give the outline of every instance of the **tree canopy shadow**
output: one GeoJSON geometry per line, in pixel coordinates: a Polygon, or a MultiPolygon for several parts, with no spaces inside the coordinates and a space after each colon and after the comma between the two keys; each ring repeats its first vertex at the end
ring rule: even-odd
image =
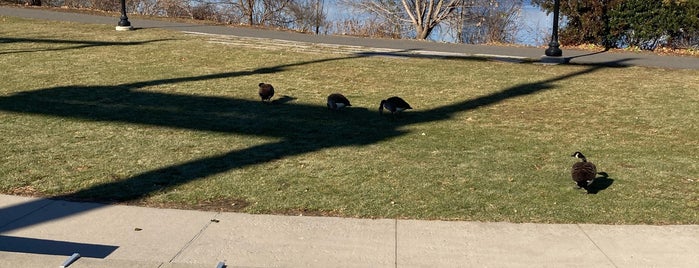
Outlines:
{"type": "MultiPolygon", "coordinates": [[[[28,91],[0,98],[0,111],[42,115],[105,122],[118,122],[183,129],[271,137],[277,137],[279,141],[227,152],[144,172],[131,177],[104,183],[74,192],[52,197],[56,199],[85,200],[103,203],[125,202],[141,199],[155,192],[164,191],[189,182],[236,169],[328,148],[371,145],[406,134],[400,127],[418,123],[445,120],[458,113],[555,88],[553,83],[599,70],[605,66],[592,66],[576,72],[531,83],[518,85],[501,91],[433,109],[411,111],[410,116],[392,121],[380,117],[374,107],[348,109],[341,114],[328,112],[324,103],[317,105],[306,105],[290,102],[264,106],[258,101],[219,97],[169,94],[144,91],[140,89],[148,86],[215,79],[228,79],[246,75],[282,72],[288,67],[363,56],[353,55],[348,57],[325,59],[267,67],[249,71],[239,71],[197,76],[155,80],[109,86],[79,86],[57,87],[28,91]]],[[[32,206],[31,202],[0,209],[0,215],[11,215],[32,206]]],[[[54,213],[28,224],[32,225],[82,212],[70,211],[65,213],[54,213]]],[[[2,232],[28,225],[0,226],[2,232]]]]}

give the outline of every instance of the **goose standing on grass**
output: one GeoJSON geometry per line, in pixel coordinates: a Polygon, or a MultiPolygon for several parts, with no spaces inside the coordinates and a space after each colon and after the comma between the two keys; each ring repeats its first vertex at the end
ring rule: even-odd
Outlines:
{"type": "Polygon", "coordinates": [[[351,106],[350,101],[343,95],[339,93],[332,93],[334,94],[330,94],[327,98],[327,105],[329,109],[334,110],[339,110],[345,107],[351,106]]]}
{"type": "Polygon", "coordinates": [[[262,102],[270,102],[274,94],[274,87],[270,84],[263,83],[259,83],[258,86],[259,86],[259,90],[258,92],[262,102]]]}
{"type": "Polygon", "coordinates": [[[412,108],[406,101],[399,97],[395,96],[381,101],[380,104],[379,111],[382,115],[384,109],[386,109],[391,112],[391,114],[399,113],[403,111],[408,109],[412,109],[412,108]]]}
{"type": "Polygon", "coordinates": [[[575,152],[570,156],[578,158],[582,161],[573,164],[571,174],[573,179],[578,187],[584,189],[589,192],[589,186],[591,185],[597,174],[596,166],[592,162],[588,162],[585,156],[580,152],[575,152]]]}

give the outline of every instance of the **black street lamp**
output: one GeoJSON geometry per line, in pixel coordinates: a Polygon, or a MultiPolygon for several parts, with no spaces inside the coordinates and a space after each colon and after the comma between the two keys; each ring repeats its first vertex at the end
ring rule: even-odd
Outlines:
{"type": "Polygon", "coordinates": [[[118,21],[118,25],[115,29],[119,31],[132,30],[133,28],[128,20],[128,18],[126,14],[126,7],[125,0],[121,0],[121,15],[119,23],[118,21]]]}
{"type": "Polygon", "coordinates": [[[559,47],[560,45],[558,41],[558,28],[559,28],[558,24],[559,18],[560,0],[555,0],[554,3],[553,17],[553,21],[552,38],[549,44],[549,48],[545,50],[545,55],[552,57],[558,57],[562,56],[562,52],[559,47]]]}

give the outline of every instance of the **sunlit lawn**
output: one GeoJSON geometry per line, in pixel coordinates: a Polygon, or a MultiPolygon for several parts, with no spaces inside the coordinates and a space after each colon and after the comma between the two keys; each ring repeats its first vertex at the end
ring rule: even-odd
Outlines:
{"type": "Polygon", "coordinates": [[[2,193],[152,206],[281,214],[323,215],[356,217],[562,223],[699,224],[699,115],[699,71],[625,67],[519,64],[468,58],[460,59],[373,57],[324,51],[301,53],[282,48],[262,49],[210,42],[207,37],[155,29],[115,32],[113,26],[74,24],[1,17],[3,26],[0,41],[0,189],[2,193]],[[598,194],[586,194],[575,188],[568,172],[575,159],[569,156],[579,149],[608,176],[598,194]],[[377,113],[379,100],[395,95],[401,96],[416,108],[394,117],[377,113]],[[341,112],[327,111],[325,97],[332,92],[344,93],[354,106],[341,112]],[[259,82],[271,82],[277,90],[276,104],[263,105],[255,93],[259,82]]]}

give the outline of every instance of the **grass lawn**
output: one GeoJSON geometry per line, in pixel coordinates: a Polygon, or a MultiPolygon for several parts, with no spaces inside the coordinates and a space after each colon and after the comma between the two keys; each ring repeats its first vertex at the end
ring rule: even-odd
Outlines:
{"type": "Polygon", "coordinates": [[[488,61],[474,58],[381,57],[328,50],[295,52],[285,47],[256,47],[211,42],[210,38],[157,29],[116,32],[113,26],[76,24],[3,17],[0,41],[0,193],[151,206],[277,214],[323,215],[349,217],[559,223],[654,224],[699,224],[699,71],[574,65],[549,66],[488,61]],[[610,177],[597,183],[601,190],[595,195],[576,190],[570,176],[573,151],[581,151],[610,177]],[[379,100],[395,95],[405,98],[415,108],[395,117],[378,115],[379,100]],[[327,111],[325,97],[332,92],[344,93],[354,106],[341,112],[327,111]],[[274,104],[261,104],[256,92],[258,82],[271,82],[277,90],[274,104]]]}

